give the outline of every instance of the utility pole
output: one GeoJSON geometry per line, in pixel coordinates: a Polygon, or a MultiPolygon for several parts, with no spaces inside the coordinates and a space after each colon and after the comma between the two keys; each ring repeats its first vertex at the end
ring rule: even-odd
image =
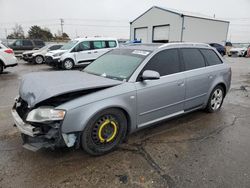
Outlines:
{"type": "Polygon", "coordinates": [[[63,35],[63,31],[64,19],[60,18],[61,31],[61,35],[63,35]]]}

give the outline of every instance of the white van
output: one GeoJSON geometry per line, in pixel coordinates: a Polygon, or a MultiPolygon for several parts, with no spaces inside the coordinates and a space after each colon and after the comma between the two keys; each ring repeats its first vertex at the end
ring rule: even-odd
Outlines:
{"type": "Polygon", "coordinates": [[[119,47],[117,39],[113,38],[101,38],[97,37],[95,38],[79,38],[71,41],[64,45],[60,50],[52,51],[46,54],[45,59],[45,63],[51,66],[68,70],[72,69],[74,66],[85,65],[90,63],[96,59],[100,56],[112,49],[117,48],[119,47]]]}

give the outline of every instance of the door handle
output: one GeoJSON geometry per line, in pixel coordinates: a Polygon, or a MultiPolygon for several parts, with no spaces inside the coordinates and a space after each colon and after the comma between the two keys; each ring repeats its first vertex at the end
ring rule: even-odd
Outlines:
{"type": "Polygon", "coordinates": [[[94,51],[94,53],[98,53],[98,51],[94,51]]]}
{"type": "Polygon", "coordinates": [[[178,86],[183,87],[185,85],[184,81],[181,82],[180,83],[179,81],[178,86]]]}
{"type": "Polygon", "coordinates": [[[89,54],[91,54],[91,52],[86,52],[89,54]]]}

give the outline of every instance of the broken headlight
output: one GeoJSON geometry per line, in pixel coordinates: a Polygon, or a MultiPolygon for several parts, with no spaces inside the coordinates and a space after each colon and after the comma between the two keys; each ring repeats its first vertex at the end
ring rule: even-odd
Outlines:
{"type": "Polygon", "coordinates": [[[26,121],[33,122],[43,122],[52,121],[63,120],[66,113],[64,110],[61,110],[55,109],[51,107],[39,107],[39,108],[32,110],[28,115],[26,119],[26,121]]]}

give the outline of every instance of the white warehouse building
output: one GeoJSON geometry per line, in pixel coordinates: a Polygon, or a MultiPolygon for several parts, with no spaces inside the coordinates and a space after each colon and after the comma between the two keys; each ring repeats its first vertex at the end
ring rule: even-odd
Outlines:
{"type": "Polygon", "coordinates": [[[154,6],[148,10],[130,23],[130,40],[140,40],[144,43],[159,42],[191,42],[214,43],[218,43],[223,44],[226,42],[228,33],[229,23],[228,21],[219,20],[207,17],[202,16],[192,13],[187,13],[174,10],[167,9],[155,6],[154,6]]]}

